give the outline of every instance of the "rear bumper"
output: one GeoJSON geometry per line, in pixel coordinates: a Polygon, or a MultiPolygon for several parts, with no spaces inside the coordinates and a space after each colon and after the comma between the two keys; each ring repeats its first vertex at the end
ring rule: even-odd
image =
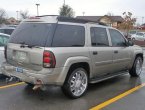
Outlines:
{"type": "Polygon", "coordinates": [[[4,75],[9,76],[13,76],[18,78],[22,81],[34,84],[36,84],[37,79],[38,80],[41,80],[42,82],[42,84],[47,85],[59,85],[59,86],[63,85],[63,84],[65,80],[66,75],[68,71],[68,68],[67,67],[57,68],[51,69],[47,69],[45,68],[40,71],[35,71],[27,69],[24,69],[23,67],[23,73],[17,72],[16,71],[16,67],[9,64],[5,62],[5,63],[2,64],[1,70],[4,75]]]}

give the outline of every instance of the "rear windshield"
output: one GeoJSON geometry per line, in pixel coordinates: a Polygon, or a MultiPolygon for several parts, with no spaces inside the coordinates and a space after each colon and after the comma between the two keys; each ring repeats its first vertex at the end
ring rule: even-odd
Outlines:
{"type": "Polygon", "coordinates": [[[52,39],[51,36],[52,38],[54,28],[55,26],[55,24],[39,23],[23,23],[18,26],[18,27],[12,34],[9,42],[12,43],[19,44],[23,43],[27,45],[39,46],[44,47],[45,47],[46,42],[50,44],[47,44],[48,46],[51,45],[51,40],[50,42],[46,40],[52,39]]]}

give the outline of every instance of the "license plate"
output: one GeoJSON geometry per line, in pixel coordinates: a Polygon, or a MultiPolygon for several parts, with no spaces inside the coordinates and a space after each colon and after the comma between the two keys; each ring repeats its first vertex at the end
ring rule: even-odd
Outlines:
{"type": "Polygon", "coordinates": [[[23,73],[23,69],[18,67],[16,67],[16,72],[23,73]]]}

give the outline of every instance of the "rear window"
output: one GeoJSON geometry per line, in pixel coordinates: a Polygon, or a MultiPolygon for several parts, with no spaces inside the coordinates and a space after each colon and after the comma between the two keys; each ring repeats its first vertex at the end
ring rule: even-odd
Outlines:
{"type": "Polygon", "coordinates": [[[14,30],[15,29],[5,29],[5,34],[7,34],[11,35],[14,30]]]}
{"type": "Polygon", "coordinates": [[[11,35],[14,30],[15,29],[0,29],[0,33],[2,33],[6,34],[11,35]]]}
{"type": "Polygon", "coordinates": [[[74,46],[80,47],[84,46],[85,42],[85,28],[83,26],[69,25],[58,24],[55,32],[52,44],[52,47],[76,47],[74,46]]]}
{"type": "Polygon", "coordinates": [[[145,34],[141,33],[137,33],[136,35],[143,36],[145,34]]]}
{"type": "Polygon", "coordinates": [[[52,39],[51,36],[52,38],[54,28],[55,26],[55,24],[39,23],[23,23],[18,26],[18,27],[12,34],[9,42],[12,43],[18,44],[25,43],[26,45],[30,45],[37,46],[45,47],[46,42],[47,42],[48,47],[49,46],[51,45],[51,41],[46,41],[48,40],[52,39]]]}

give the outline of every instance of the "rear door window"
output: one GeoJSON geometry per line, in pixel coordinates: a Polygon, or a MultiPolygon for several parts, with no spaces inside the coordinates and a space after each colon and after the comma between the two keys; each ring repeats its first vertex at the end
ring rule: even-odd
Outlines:
{"type": "Polygon", "coordinates": [[[51,45],[51,41],[50,40],[53,34],[53,29],[54,31],[55,24],[39,23],[22,23],[22,25],[21,23],[12,34],[10,39],[10,43],[20,44],[23,43],[27,45],[38,46],[45,47],[46,41],[48,46],[50,46],[51,45]],[[48,40],[50,41],[47,41],[48,40]]]}
{"type": "Polygon", "coordinates": [[[58,24],[55,32],[53,40],[52,47],[74,47],[78,46],[76,47],[80,47],[84,46],[85,42],[85,28],[83,26],[71,25],[58,24]]]}
{"type": "Polygon", "coordinates": [[[106,28],[96,27],[92,27],[90,28],[91,38],[92,46],[100,47],[98,46],[104,47],[105,46],[109,46],[108,36],[106,30],[106,28]]]}

